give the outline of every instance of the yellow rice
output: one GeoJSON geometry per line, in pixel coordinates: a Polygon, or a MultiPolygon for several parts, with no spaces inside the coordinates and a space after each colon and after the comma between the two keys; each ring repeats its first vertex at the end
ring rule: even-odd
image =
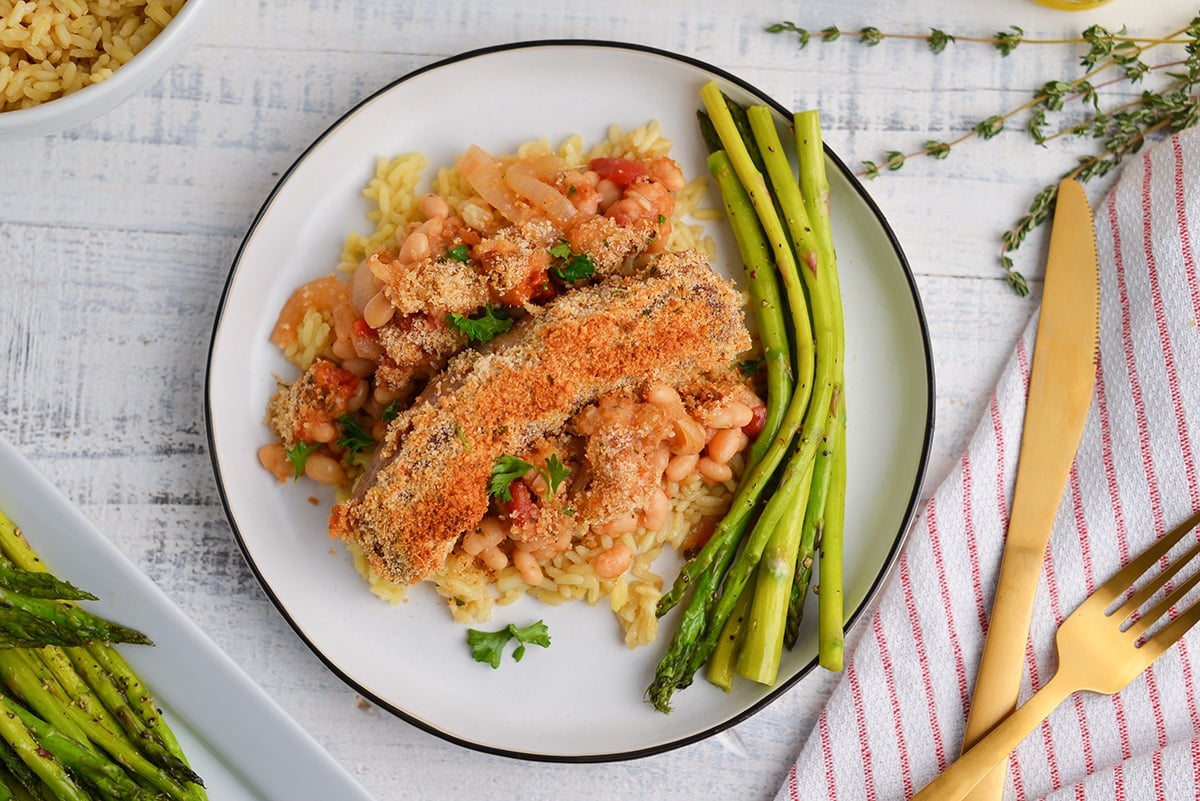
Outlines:
{"type": "MultiPolygon", "coordinates": [[[[474,558],[454,552],[443,569],[428,580],[445,600],[453,619],[464,624],[490,620],[496,606],[508,605],[527,595],[553,605],[578,599],[595,606],[604,598],[624,631],[626,645],[631,648],[653,642],[657,634],[655,607],[663,591],[664,581],[651,567],[666,546],[678,551],[703,517],[721,517],[729,505],[742,466],[740,454],[731,463],[735,477],[724,484],[708,485],[697,475],[680,487],[672,501],[672,513],[661,531],[648,531],[643,527],[618,538],[635,553],[632,566],[616,579],[599,579],[590,559],[615,543],[611,537],[597,537],[590,547],[579,542],[543,567],[544,579],[538,587],[526,584],[512,564],[495,575],[474,558]]],[[[391,158],[380,158],[363,194],[372,204],[366,216],[375,226],[370,234],[351,233],[345,240],[339,270],[352,272],[366,256],[381,249],[396,254],[396,234],[418,216],[419,189],[428,161],[422,153],[410,153],[391,158]]],[[[597,157],[647,158],[670,155],[671,141],[663,135],[656,121],[629,131],[611,126],[604,141],[585,151],[582,136],[570,136],[555,148],[545,139],[524,143],[502,161],[553,152],[560,156],[568,168],[578,167],[597,157]]],[[[699,175],[678,192],[668,250],[701,249],[713,257],[716,245],[704,232],[703,221],[720,216],[719,209],[701,207],[706,191],[706,178],[699,175]]],[[[457,213],[474,193],[453,167],[438,169],[428,190],[443,196],[457,213]]],[[[386,582],[372,571],[360,550],[347,542],[352,559],[376,596],[392,604],[405,600],[407,587],[386,582]]],[[[310,359],[328,345],[328,327],[317,314],[310,327],[305,320],[294,360],[310,359]]]]}
{"type": "Polygon", "coordinates": [[[129,61],[160,33],[182,8],[185,0],[0,0],[0,111],[28,108],[71,93],[108,79],[114,71],[129,61]]]}

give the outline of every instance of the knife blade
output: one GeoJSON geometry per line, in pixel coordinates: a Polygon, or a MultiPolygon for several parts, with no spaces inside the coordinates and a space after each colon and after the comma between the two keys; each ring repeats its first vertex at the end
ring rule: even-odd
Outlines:
{"type": "MultiPolygon", "coordinates": [[[[964,752],[1016,708],[1033,604],[1051,531],[1087,417],[1095,382],[1099,321],[1098,257],[1091,209],[1081,183],[1065,178],[1059,185],[1051,232],[1012,506],[993,605],[964,736],[964,752]]],[[[969,801],[1001,801],[1006,769],[1000,765],[968,797],[969,801]]]]}

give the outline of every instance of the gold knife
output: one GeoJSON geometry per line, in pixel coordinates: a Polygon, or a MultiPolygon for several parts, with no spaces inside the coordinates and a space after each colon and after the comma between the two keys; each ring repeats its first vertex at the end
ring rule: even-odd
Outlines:
{"type": "MultiPolygon", "coordinates": [[[[996,592],[965,733],[964,752],[1016,708],[1033,605],[1049,537],[1088,413],[1095,381],[1099,320],[1098,260],[1091,209],[1081,183],[1067,178],[1060,183],[1052,226],[1013,501],[996,592]]],[[[1000,801],[1006,769],[1000,765],[968,797],[969,801],[1000,801]]]]}

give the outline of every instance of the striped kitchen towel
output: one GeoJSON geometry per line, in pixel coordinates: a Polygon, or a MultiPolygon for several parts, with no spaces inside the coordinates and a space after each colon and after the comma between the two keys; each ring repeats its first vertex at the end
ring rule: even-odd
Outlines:
{"type": "MultiPolygon", "coordinates": [[[[1086,426],[1045,557],[1026,656],[1022,700],[1047,681],[1056,668],[1055,630],[1076,605],[1134,555],[1200,507],[1200,280],[1196,251],[1200,244],[1200,130],[1186,131],[1128,160],[1110,194],[1095,211],[1101,273],[1100,366],[1086,426]]],[[[920,514],[873,615],[861,623],[864,629],[840,679],[777,798],[883,801],[910,798],[958,755],[998,573],[1016,469],[1037,316],[1019,341],[965,454],[920,514]]],[[[1010,757],[1005,799],[1068,799],[1200,799],[1200,627],[1118,695],[1076,694],[1064,704],[1010,757]]]]}

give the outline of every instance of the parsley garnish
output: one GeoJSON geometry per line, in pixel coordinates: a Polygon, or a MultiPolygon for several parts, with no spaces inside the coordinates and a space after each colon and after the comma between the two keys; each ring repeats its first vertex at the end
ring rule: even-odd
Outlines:
{"type": "Polygon", "coordinates": [[[765,360],[761,357],[738,361],[738,367],[741,373],[746,376],[752,376],[757,375],[762,368],[765,360]]]}
{"type": "Polygon", "coordinates": [[[513,319],[506,311],[494,309],[491,305],[487,305],[480,316],[470,317],[455,313],[447,314],[443,320],[466,335],[470,340],[480,342],[488,342],[497,335],[509,330],[514,323],[513,319]]]}
{"type": "Polygon", "coordinates": [[[351,415],[345,414],[337,419],[342,428],[342,436],[337,441],[338,446],[348,451],[348,456],[352,458],[362,451],[374,447],[375,441],[351,415]]]}
{"type": "Polygon", "coordinates": [[[459,262],[466,263],[469,259],[469,247],[465,244],[461,243],[450,248],[446,251],[446,255],[451,259],[459,262]]]}
{"type": "Polygon", "coordinates": [[[556,454],[551,454],[544,469],[540,471],[546,480],[548,488],[549,495],[553,496],[556,492],[562,481],[568,477],[570,472],[568,468],[561,462],[556,454]]]}
{"type": "MultiPolygon", "coordinates": [[[[535,467],[530,463],[513,455],[503,455],[496,458],[493,464],[489,479],[489,494],[503,501],[512,501],[510,486],[512,482],[522,477],[535,467]]],[[[561,461],[556,454],[551,454],[544,468],[538,468],[537,472],[543,477],[547,485],[549,497],[553,497],[561,484],[569,475],[570,471],[561,461]]]]}
{"type": "Polygon", "coordinates": [[[551,266],[555,274],[564,281],[572,282],[589,278],[595,274],[595,265],[591,257],[584,253],[574,253],[566,240],[558,240],[560,241],[547,250],[553,258],[551,266]]]}
{"type": "Polygon", "coordinates": [[[389,422],[395,419],[403,408],[399,400],[394,400],[382,409],[381,418],[384,422],[389,422]]]}
{"type": "Polygon", "coordinates": [[[524,657],[526,643],[549,648],[550,638],[547,627],[541,619],[531,625],[521,628],[511,624],[498,631],[490,632],[473,629],[467,629],[467,642],[471,649],[473,658],[477,661],[490,664],[494,670],[499,667],[505,647],[510,640],[514,639],[519,643],[512,655],[513,659],[518,662],[524,657]]]}
{"type": "Polygon", "coordinates": [[[304,472],[306,462],[309,455],[320,447],[320,443],[310,443],[303,441],[298,441],[294,446],[285,450],[285,454],[288,460],[293,466],[295,470],[294,476],[294,480],[298,480],[304,472]]]}
{"type": "Polygon", "coordinates": [[[471,452],[473,449],[470,442],[467,438],[465,433],[460,426],[456,422],[455,427],[455,434],[458,439],[463,445],[466,451],[471,452]]]}
{"type": "Polygon", "coordinates": [[[510,486],[512,482],[520,478],[527,472],[534,468],[531,464],[517,457],[509,455],[503,455],[496,458],[491,469],[489,480],[489,494],[504,501],[512,501],[510,486]]]}

